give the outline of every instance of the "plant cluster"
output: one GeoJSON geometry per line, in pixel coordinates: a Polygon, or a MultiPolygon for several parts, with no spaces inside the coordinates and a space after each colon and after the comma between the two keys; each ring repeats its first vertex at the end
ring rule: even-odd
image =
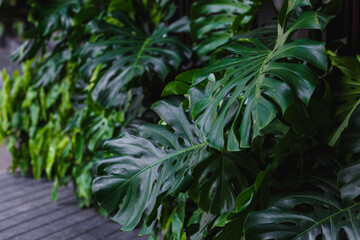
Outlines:
{"type": "Polygon", "coordinates": [[[33,41],[26,42],[15,57],[21,60],[35,58],[24,65],[23,75],[15,73],[13,79],[4,74],[5,84],[0,93],[1,115],[1,136],[8,139],[8,146],[15,157],[13,167],[32,168],[34,176],[40,177],[44,171],[50,179],[54,177],[56,186],[73,178],[78,197],[90,204],[90,184],[95,201],[127,232],[141,224],[141,235],[150,234],[150,239],[224,239],[269,240],[306,239],[347,240],[360,239],[360,144],[359,137],[360,95],[359,91],[360,71],[360,57],[338,56],[331,43],[319,41],[318,37],[338,11],[343,1],[286,0],[278,14],[277,20],[253,30],[253,20],[262,2],[255,0],[197,0],[191,5],[190,22],[185,18],[175,19],[175,5],[165,0],[139,1],[113,0],[105,4],[100,1],[50,1],[58,7],[45,8],[37,13],[39,1],[32,0],[34,11],[31,16],[37,28],[27,34],[33,41]],[[193,47],[185,46],[177,36],[179,32],[189,32],[193,43],[193,47]],[[45,51],[46,44],[56,42],[50,53],[45,51]],[[311,37],[305,39],[298,36],[300,29],[311,37]],[[94,181],[91,169],[94,164],[96,168],[94,181]],[[152,111],[158,118],[146,110],[150,104],[152,111]],[[43,21],[41,14],[49,16],[47,21],[43,21]],[[95,152],[101,145],[103,150],[95,152]]]}
{"type": "Polygon", "coordinates": [[[24,62],[22,74],[16,71],[12,77],[3,72],[4,86],[0,91],[1,105],[0,130],[0,139],[7,140],[7,146],[13,157],[12,171],[16,171],[19,166],[22,174],[29,168],[36,179],[45,175],[54,181],[53,199],[57,198],[57,187],[73,180],[75,193],[82,205],[89,206],[91,202],[91,183],[93,176],[93,165],[106,154],[97,151],[103,140],[118,136],[121,131],[135,131],[139,124],[145,121],[153,121],[154,115],[146,111],[149,105],[160,97],[161,90],[185,63],[189,59],[191,52],[177,37],[177,33],[183,31],[186,19],[175,21],[171,19],[176,7],[168,1],[146,1],[142,2],[110,1],[105,4],[100,1],[47,1],[36,0],[28,2],[31,6],[29,20],[34,24],[34,28],[25,34],[26,41],[12,57],[20,62],[24,62]]]}

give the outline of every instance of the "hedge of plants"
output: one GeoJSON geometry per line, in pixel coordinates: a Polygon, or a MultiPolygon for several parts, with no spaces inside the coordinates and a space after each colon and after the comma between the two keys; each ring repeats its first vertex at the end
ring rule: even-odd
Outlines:
{"type": "Polygon", "coordinates": [[[169,0],[79,0],[57,1],[29,0],[30,7],[29,19],[35,27],[24,35],[27,41],[12,57],[23,64],[22,70],[10,76],[3,70],[4,87],[0,91],[0,139],[5,140],[13,158],[12,170],[31,171],[35,178],[47,177],[55,182],[52,197],[56,200],[58,187],[71,181],[80,206],[97,206],[127,231],[141,226],[141,235],[149,235],[149,239],[217,239],[276,240],[299,239],[347,240],[360,239],[360,56],[340,56],[341,42],[323,42],[322,32],[339,11],[343,1],[286,0],[274,20],[256,29],[254,21],[263,0],[199,0],[192,3],[189,17],[179,17],[174,2],[169,0]]]}

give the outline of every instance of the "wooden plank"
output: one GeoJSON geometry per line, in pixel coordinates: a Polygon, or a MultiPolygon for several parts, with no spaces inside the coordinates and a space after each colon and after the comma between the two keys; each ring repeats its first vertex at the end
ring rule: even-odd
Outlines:
{"type": "Polygon", "coordinates": [[[26,189],[30,189],[36,186],[43,185],[48,185],[47,188],[51,190],[52,184],[53,183],[45,181],[27,180],[22,180],[24,181],[14,182],[12,183],[6,186],[7,187],[0,188],[0,200],[9,198],[8,197],[8,194],[13,194],[16,192],[20,192],[26,189]]]}
{"type": "Polygon", "coordinates": [[[47,182],[47,183],[36,184],[36,185],[29,187],[25,187],[18,189],[20,190],[13,189],[13,191],[5,192],[4,193],[1,189],[0,192],[0,203],[15,199],[16,198],[20,198],[31,193],[33,193],[46,188],[49,189],[51,189],[53,184],[51,182],[47,182]]]}
{"type": "Polygon", "coordinates": [[[0,175],[0,180],[2,180],[6,178],[8,178],[9,175],[13,175],[10,173],[3,173],[1,174],[0,175]]]}
{"type": "MultiPolygon", "coordinates": [[[[50,191],[49,190],[48,196],[46,196],[41,199],[39,199],[35,201],[30,201],[21,205],[15,207],[6,211],[1,212],[0,217],[0,221],[11,217],[22,213],[39,207],[47,203],[52,202],[50,195],[50,191]]],[[[72,191],[70,189],[62,188],[60,189],[59,190],[59,199],[65,196],[65,197],[68,196],[72,195],[72,191]]]]}
{"type": "Polygon", "coordinates": [[[146,240],[150,237],[148,236],[138,237],[140,230],[136,229],[138,230],[136,230],[129,232],[121,231],[117,231],[105,237],[104,239],[109,240],[146,240]]]}
{"type": "Polygon", "coordinates": [[[99,227],[105,226],[103,225],[107,223],[107,220],[103,218],[98,215],[95,215],[95,217],[88,219],[87,219],[79,224],[74,225],[70,226],[69,227],[58,231],[48,235],[40,239],[47,240],[55,240],[53,239],[60,240],[66,240],[70,239],[87,232],[93,229],[98,229],[100,233],[103,230],[99,227]]]}
{"type": "MultiPolygon", "coordinates": [[[[38,201],[45,198],[50,198],[51,196],[51,189],[48,188],[50,187],[46,187],[41,190],[37,191],[33,191],[33,193],[32,194],[28,194],[20,198],[13,199],[12,201],[8,201],[0,205],[0,214],[5,211],[11,211],[11,209],[16,208],[22,205],[29,203],[29,202],[38,201]]],[[[50,185],[46,185],[44,186],[48,186],[50,185]]]]}
{"type": "Polygon", "coordinates": [[[42,196],[46,194],[50,196],[52,185],[52,184],[48,182],[46,183],[34,183],[30,186],[24,187],[19,189],[15,189],[11,192],[4,193],[0,190],[0,213],[5,207],[5,209],[22,202],[33,199],[37,198],[38,196],[42,196]]]}
{"type": "MultiPolygon", "coordinates": [[[[69,239],[70,240],[88,240],[101,239],[105,239],[104,237],[107,235],[112,234],[116,232],[120,231],[120,225],[116,223],[107,221],[107,224],[104,225],[99,228],[95,228],[90,231],[82,233],[82,234],[69,239]]],[[[136,235],[136,233],[133,234],[136,235]]]]}
{"type": "MultiPolygon", "coordinates": [[[[48,214],[57,210],[59,210],[64,207],[62,206],[57,203],[51,202],[49,202],[44,204],[37,208],[34,208],[30,210],[16,215],[0,221],[0,231],[3,231],[7,229],[12,227],[16,227],[18,225],[23,224],[34,219],[48,214]]],[[[62,200],[66,200],[73,199],[73,195],[71,194],[69,195],[64,197],[63,199],[59,199],[60,201],[62,200]]]]}
{"type": "Polygon", "coordinates": [[[1,180],[0,183],[0,189],[3,189],[7,187],[8,185],[13,184],[15,183],[26,182],[26,180],[32,181],[36,181],[34,179],[18,177],[15,177],[11,175],[8,176],[8,177],[1,180]]]}
{"type": "Polygon", "coordinates": [[[58,213],[63,216],[58,219],[51,219],[50,221],[48,217],[41,218],[45,221],[47,221],[42,223],[40,227],[33,227],[29,229],[21,234],[13,236],[10,238],[5,238],[5,240],[29,240],[40,239],[51,234],[67,228],[74,225],[81,223],[89,218],[93,218],[97,214],[92,210],[79,210],[74,211],[74,208],[69,207],[68,209],[74,212],[68,212],[64,215],[65,209],[60,211],[58,213]]]}
{"type": "Polygon", "coordinates": [[[6,181],[4,184],[3,182],[1,187],[0,185],[0,191],[2,192],[6,192],[4,191],[10,189],[13,187],[23,187],[38,183],[39,182],[49,182],[45,180],[41,180],[29,179],[28,178],[22,179],[21,178],[17,179],[15,178],[10,181],[6,181]]]}
{"type": "Polygon", "coordinates": [[[131,240],[135,239],[143,240],[149,237],[137,238],[139,230],[131,232],[121,232],[118,224],[100,216],[92,209],[82,210],[78,208],[78,203],[73,195],[73,190],[72,186],[59,188],[59,200],[56,202],[52,202],[50,196],[52,184],[44,179],[39,181],[27,178],[20,178],[14,177],[10,174],[0,174],[0,183],[2,183],[2,189],[0,186],[0,240],[28,240],[45,239],[66,240],[74,239],[85,240],[102,239],[131,240]]]}
{"type": "MultiPolygon", "coordinates": [[[[14,239],[16,238],[21,239],[20,237],[24,235],[31,235],[34,230],[38,229],[42,229],[42,232],[45,236],[44,229],[45,226],[45,230],[47,225],[51,224],[60,220],[74,216],[81,210],[74,206],[70,206],[68,207],[64,207],[54,211],[48,214],[40,216],[12,227],[0,232],[0,239],[14,239]]],[[[36,238],[31,236],[31,239],[38,239],[36,238]]],[[[46,233],[51,233],[50,231],[46,233]]],[[[30,239],[29,237],[25,239],[30,239]]]]}

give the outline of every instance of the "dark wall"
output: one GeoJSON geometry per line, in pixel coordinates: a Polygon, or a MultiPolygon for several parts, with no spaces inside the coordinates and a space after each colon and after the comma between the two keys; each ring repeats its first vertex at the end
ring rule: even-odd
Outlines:
{"type": "Polygon", "coordinates": [[[360,53],[360,46],[359,41],[360,43],[359,33],[360,29],[359,22],[360,20],[359,15],[360,7],[359,0],[343,0],[343,6],[341,10],[335,19],[331,21],[327,28],[326,35],[327,41],[330,42],[334,41],[338,39],[346,39],[347,41],[345,46],[340,51],[341,55],[355,55],[360,53]]]}

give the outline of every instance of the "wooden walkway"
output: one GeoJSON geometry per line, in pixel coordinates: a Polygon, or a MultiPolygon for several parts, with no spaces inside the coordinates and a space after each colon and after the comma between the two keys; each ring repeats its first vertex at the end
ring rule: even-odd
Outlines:
{"type": "Polygon", "coordinates": [[[72,187],[61,187],[59,190],[59,198],[57,202],[52,202],[50,198],[50,194],[52,187],[52,183],[45,180],[36,181],[30,178],[20,177],[9,174],[2,173],[0,176],[0,240],[35,240],[39,239],[54,240],[68,240],[72,239],[81,240],[94,240],[98,239],[111,240],[144,240],[148,237],[137,237],[138,231],[130,232],[120,232],[120,225],[100,216],[92,209],[79,209],[72,192],[72,187]]]}

